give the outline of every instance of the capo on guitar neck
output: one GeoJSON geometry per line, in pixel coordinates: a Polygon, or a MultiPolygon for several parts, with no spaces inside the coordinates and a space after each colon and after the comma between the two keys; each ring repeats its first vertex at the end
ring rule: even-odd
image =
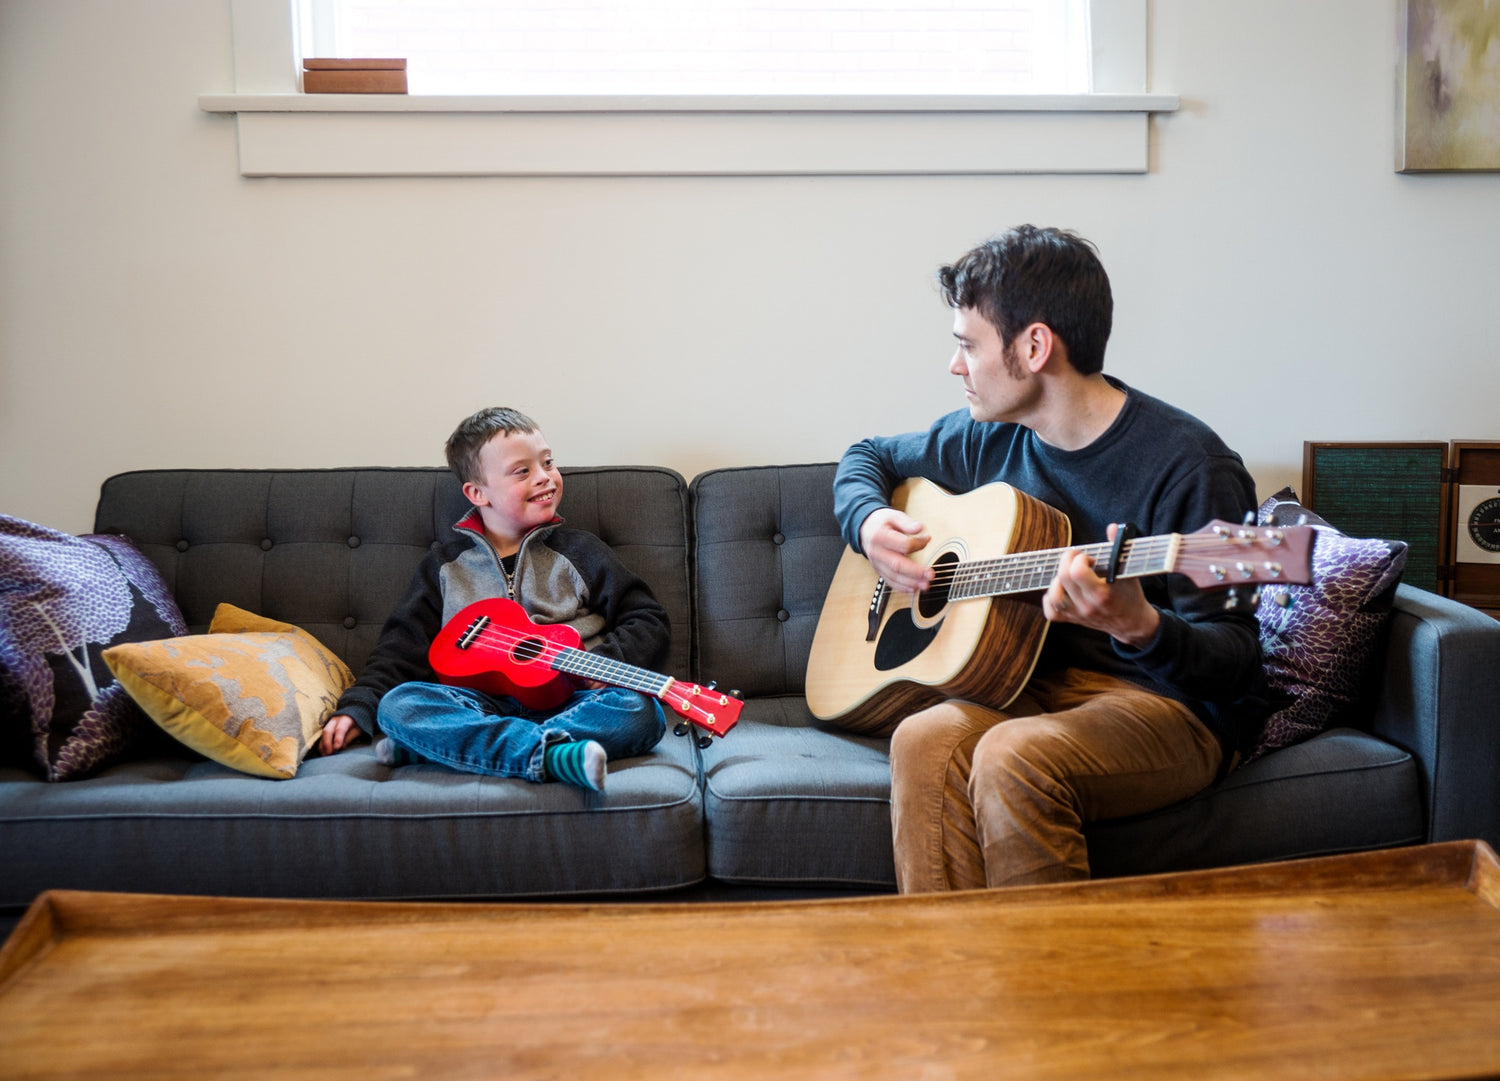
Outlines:
{"type": "Polygon", "coordinates": [[[1119,523],[1117,525],[1104,576],[1107,583],[1114,583],[1120,570],[1123,559],[1123,547],[1126,541],[1139,535],[1139,530],[1131,523],[1119,523]]]}

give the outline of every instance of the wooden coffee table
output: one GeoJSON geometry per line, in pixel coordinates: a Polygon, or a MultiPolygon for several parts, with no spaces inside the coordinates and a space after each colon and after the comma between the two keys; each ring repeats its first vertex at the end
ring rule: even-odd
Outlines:
{"type": "Polygon", "coordinates": [[[1421,1078],[1500,1076],[1500,868],[1487,845],[1458,842],[1368,854],[1189,874],[924,897],[740,904],[399,904],[248,900],[57,892],[39,898],[0,953],[0,1078],[748,1078],[946,1079],[951,1078],[1421,1078]]]}

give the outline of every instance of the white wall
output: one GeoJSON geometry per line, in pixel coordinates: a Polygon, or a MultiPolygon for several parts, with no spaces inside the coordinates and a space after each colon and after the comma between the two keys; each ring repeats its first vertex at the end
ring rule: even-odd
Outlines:
{"type": "Polygon", "coordinates": [[[1153,0],[1151,89],[1181,94],[1183,110],[1153,121],[1153,171],[1141,177],[253,180],[237,175],[234,119],[200,112],[197,95],[234,89],[227,0],[0,0],[0,511],[78,532],[89,528],[100,481],[131,468],[441,464],[441,443],[457,419],[483,404],[516,404],[541,420],[565,464],[653,463],[691,474],[713,466],[830,460],[861,435],[915,428],[962,401],[947,368],[950,317],[931,286],[933,269],[992,232],[1023,220],[1074,227],[1098,243],[1115,286],[1117,318],[1107,369],[1202,416],[1244,455],[1264,493],[1299,476],[1303,439],[1500,439],[1494,408],[1500,174],[1401,176],[1392,172],[1396,0],[1153,0]]]}

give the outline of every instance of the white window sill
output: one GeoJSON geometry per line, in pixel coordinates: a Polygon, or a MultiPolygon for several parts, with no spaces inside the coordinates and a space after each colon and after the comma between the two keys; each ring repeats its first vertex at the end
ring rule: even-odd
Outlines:
{"type": "Polygon", "coordinates": [[[1149,116],[1179,108],[1176,94],[1132,94],[973,96],[785,96],[453,97],[410,95],[315,95],[270,93],[202,95],[201,110],[237,116],[241,174],[250,176],[942,175],[1036,173],[1144,173],[1149,167],[1149,116]]]}

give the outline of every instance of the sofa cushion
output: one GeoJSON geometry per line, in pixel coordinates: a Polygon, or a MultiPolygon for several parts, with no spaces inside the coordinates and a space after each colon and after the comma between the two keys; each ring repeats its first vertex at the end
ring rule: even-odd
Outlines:
{"type": "Polygon", "coordinates": [[[1185,801],[1143,816],[1090,823],[1085,827],[1091,872],[1096,877],[1151,873],[1316,856],[1424,842],[1426,829],[1419,765],[1409,752],[1365,733],[1339,727],[1242,765],[1221,783],[1185,801]]]}
{"type": "Polygon", "coordinates": [[[845,546],[832,513],[833,464],[725,469],[700,474],[690,488],[694,532],[693,563],[697,678],[714,681],[753,696],[803,693],[808,653],[829,584],[845,546]]]}
{"type": "MultiPolygon", "coordinates": [[[[105,480],[96,512],[96,531],[128,533],[160,571],[185,616],[190,633],[204,633],[220,602],[303,628],[336,653],[358,676],[419,561],[433,546],[451,537],[450,529],[469,506],[451,472],[437,467],[291,470],[150,470],[120,474],[105,480]]],[[[562,514],[569,525],[595,533],[614,547],[626,565],[646,580],[667,610],[673,629],[670,674],[686,673],[690,658],[685,480],[672,470],[644,467],[566,468],[562,514]]]]}
{"type": "Polygon", "coordinates": [[[322,727],[353,678],[346,665],[304,630],[221,604],[206,634],[118,645],[104,651],[103,658],[134,699],[166,733],[214,761],[246,773],[273,779],[291,778],[319,737],[322,727]]]}
{"type": "Polygon", "coordinates": [[[816,726],[800,695],[751,699],[735,728],[703,754],[708,874],[718,881],[768,886],[837,887],[889,890],[895,887],[890,814],[889,741],[816,726]]]}
{"type": "Polygon", "coordinates": [[[829,584],[845,546],[832,513],[833,464],[722,469],[699,475],[691,486],[697,677],[743,691],[749,698],[736,728],[703,752],[707,860],[710,875],[718,881],[765,886],[895,888],[889,810],[888,740],[859,737],[816,724],[802,697],[809,649],[829,584]]]}
{"type": "Polygon", "coordinates": [[[649,755],[610,762],[607,792],[596,795],[561,783],[541,784],[455,772],[436,765],[382,766],[368,744],[305,761],[295,778],[275,785],[202,759],[160,758],[127,762],[67,786],[49,785],[19,770],[0,769],[0,906],[24,906],[45,888],[223,895],[384,899],[553,897],[628,894],[678,888],[703,879],[702,806],[693,741],[668,736],[649,755]]]}
{"type": "Polygon", "coordinates": [[[185,629],[183,618],[156,569],[122,536],[76,536],[0,515],[0,712],[6,761],[14,763],[21,752],[52,781],[80,778],[155,742],[156,730],[111,674],[100,653],[111,644],[180,635],[185,629]]]}
{"type": "Polygon", "coordinates": [[[1262,525],[1308,525],[1318,531],[1312,553],[1313,582],[1306,586],[1275,586],[1264,589],[1257,612],[1267,680],[1272,696],[1272,712],[1251,759],[1352,719],[1367,682],[1366,678],[1390,615],[1392,602],[1406,560],[1406,542],[1349,538],[1301,505],[1291,489],[1283,489],[1260,506],[1259,519],[1262,525]]]}

